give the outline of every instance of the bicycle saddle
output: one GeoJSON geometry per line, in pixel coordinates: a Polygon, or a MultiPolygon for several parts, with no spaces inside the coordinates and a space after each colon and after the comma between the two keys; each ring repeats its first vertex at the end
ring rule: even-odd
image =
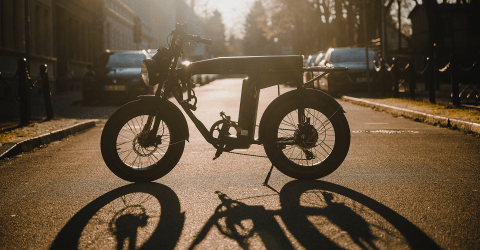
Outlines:
{"type": "Polygon", "coordinates": [[[300,55],[287,55],[285,56],[252,56],[230,57],[221,57],[194,62],[187,66],[187,72],[191,74],[246,74],[267,71],[295,71],[302,70],[303,66],[303,57],[300,55]]]}

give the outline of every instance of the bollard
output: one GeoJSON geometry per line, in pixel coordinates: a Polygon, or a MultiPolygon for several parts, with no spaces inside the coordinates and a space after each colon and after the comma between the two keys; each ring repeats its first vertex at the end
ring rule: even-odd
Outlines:
{"type": "Polygon", "coordinates": [[[385,95],[385,94],[386,82],[385,84],[386,79],[385,74],[386,76],[386,66],[384,60],[383,62],[383,58],[381,58],[379,59],[380,63],[380,70],[378,78],[380,83],[380,93],[383,98],[385,95]]]}
{"type": "Polygon", "coordinates": [[[386,80],[386,72],[385,63],[383,60],[383,58],[380,58],[380,70],[378,71],[377,82],[377,87],[380,88],[380,96],[384,97],[385,96],[386,80]]]}
{"type": "Polygon", "coordinates": [[[397,60],[394,58],[392,58],[392,63],[393,69],[392,67],[393,73],[393,97],[398,98],[399,94],[399,82],[400,78],[399,71],[398,60],[397,60]]]}
{"type": "Polygon", "coordinates": [[[429,89],[429,72],[431,65],[431,61],[429,57],[425,57],[424,60],[424,65],[426,65],[426,67],[423,74],[425,83],[425,90],[428,91],[429,89]]]}
{"type": "Polygon", "coordinates": [[[429,101],[432,105],[436,103],[435,94],[435,79],[439,79],[435,77],[435,70],[436,72],[435,66],[435,62],[429,58],[427,56],[427,68],[425,74],[426,83],[425,85],[428,92],[429,97],[429,101]]]}
{"type": "Polygon", "coordinates": [[[18,60],[18,69],[17,67],[18,72],[19,90],[20,112],[20,124],[23,125],[28,124],[31,118],[31,110],[30,89],[28,83],[28,72],[26,68],[26,64],[25,59],[22,58],[18,60]]]}
{"type": "Polygon", "coordinates": [[[416,81],[416,74],[414,64],[415,64],[413,56],[412,58],[409,58],[409,66],[408,70],[409,78],[409,95],[410,99],[415,100],[416,81]]]}
{"type": "Polygon", "coordinates": [[[45,65],[40,65],[40,72],[42,80],[42,88],[44,99],[47,118],[49,120],[50,120],[54,118],[53,107],[52,102],[51,93],[49,85],[48,73],[47,66],[45,65]]]}
{"type": "Polygon", "coordinates": [[[458,106],[460,105],[459,86],[458,71],[458,67],[457,62],[458,64],[458,57],[456,54],[452,54],[451,57],[450,63],[451,73],[451,81],[452,87],[451,100],[453,104],[453,105],[458,106]]]}

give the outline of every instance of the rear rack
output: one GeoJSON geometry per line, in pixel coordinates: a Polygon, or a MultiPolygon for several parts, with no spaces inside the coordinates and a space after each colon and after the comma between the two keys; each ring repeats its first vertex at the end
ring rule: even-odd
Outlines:
{"type": "Polygon", "coordinates": [[[341,67],[304,67],[303,70],[303,72],[310,72],[314,71],[319,72],[323,72],[327,73],[334,72],[347,71],[348,69],[349,68],[341,67]]]}
{"type": "Polygon", "coordinates": [[[319,79],[329,73],[334,72],[339,72],[348,71],[348,68],[342,67],[304,67],[303,70],[303,72],[324,72],[322,73],[308,81],[309,82],[304,83],[304,85],[308,85],[319,79]]]}

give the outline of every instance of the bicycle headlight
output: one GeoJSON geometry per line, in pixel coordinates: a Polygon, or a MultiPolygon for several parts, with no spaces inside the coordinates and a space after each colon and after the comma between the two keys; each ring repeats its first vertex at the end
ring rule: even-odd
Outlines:
{"type": "Polygon", "coordinates": [[[141,72],[142,78],[145,84],[149,87],[154,86],[159,83],[158,78],[154,77],[159,73],[155,72],[156,70],[156,63],[154,60],[150,59],[146,59],[142,61],[141,68],[141,72]]]}
{"type": "Polygon", "coordinates": [[[159,62],[153,59],[144,59],[142,62],[141,66],[141,70],[142,78],[146,85],[150,87],[152,87],[162,82],[167,79],[168,75],[169,64],[167,63],[159,62]]]}

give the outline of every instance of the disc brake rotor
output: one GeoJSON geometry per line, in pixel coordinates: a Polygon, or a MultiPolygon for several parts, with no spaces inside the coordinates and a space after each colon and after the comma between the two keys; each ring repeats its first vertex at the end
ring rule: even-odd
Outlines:
{"type": "Polygon", "coordinates": [[[310,124],[305,124],[305,130],[304,128],[305,133],[301,134],[299,130],[300,129],[296,129],[294,133],[294,137],[295,145],[298,147],[303,150],[307,150],[312,148],[315,147],[318,141],[319,137],[318,133],[314,126],[310,124]]]}
{"type": "Polygon", "coordinates": [[[140,156],[145,157],[153,155],[156,150],[157,150],[159,142],[161,143],[161,138],[160,140],[157,139],[153,145],[145,145],[145,141],[146,137],[143,133],[141,133],[136,136],[132,142],[132,146],[133,150],[136,154],[140,156]]]}

